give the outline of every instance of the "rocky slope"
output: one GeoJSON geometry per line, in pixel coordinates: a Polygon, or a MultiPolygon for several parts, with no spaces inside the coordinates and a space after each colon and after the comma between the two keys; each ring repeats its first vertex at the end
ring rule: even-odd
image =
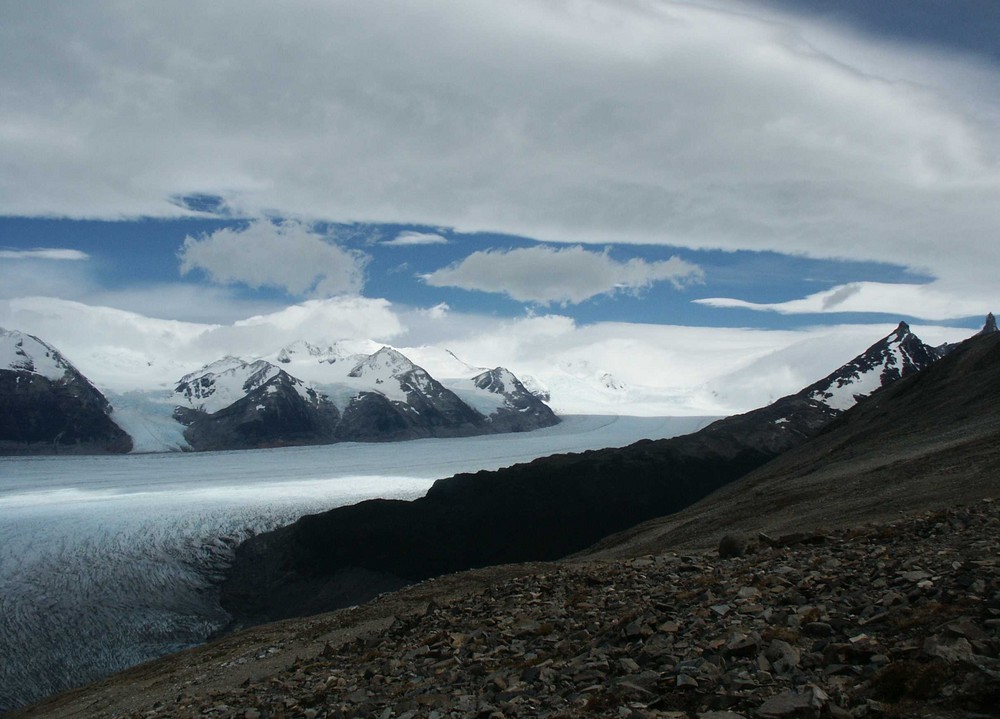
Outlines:
{"type": "Polygon", "coordinates": [[[307,614],[357,603],[383,591],[448,572],[501,563],[553,559],[578,551],[606,536],[649,519],[677,511],[812,437],[842,411],[839,407],[872,390],[871,373],[884,383],[934,360],[937,356],[902,325],[835,375],[764,408],[721,420],[693,435],[580,454],[549,457],[495,472],[482,472],[438,481],[425,497],[411,502],[375,500],[303,518],[290,526],[253,538],[241,546],[222,592],[223,605],[241,624],[307,614]],[[829,406],[824,392],[835,385],[836,406],[829,406]]]}
{"type": "Polygon", "coordinates": [[[244,718],[452,717],[621,717],[625,719],[877,719],[893,717],[969,719],[1000,715],[1000,502],[989,500],[950,509],[917,513],[893,521],[777,539],[740,556],[723,558],[713,551],[673,551],[618,560],[508,566],[440,578],[381,597],[364,606],[314,618],[259,627],[162,660],[14,713],[12,717],[244,718]]]}
{"type": "Polygon", "coordinates": [[[110,405],[104,396],[54,348],[34,336],[0,328],[0,454],[128,452],[131,448],[131,439],[114,422],[110,405]]]}

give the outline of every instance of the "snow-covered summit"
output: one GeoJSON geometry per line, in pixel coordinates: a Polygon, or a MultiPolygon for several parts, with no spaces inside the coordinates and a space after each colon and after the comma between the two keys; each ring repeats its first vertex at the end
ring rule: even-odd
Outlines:
{"type": "MultiPolygon", "coordinates": [[[[280,368],[264,360],[247,362],[237,357],[227,356],[183,377],[178,383],[174,391],[175,400],[181,405],[211,414],[232,404],[266,383],[283,372],[280,368]]],[[[305,392],[304,384],[299,380],[292,378],[296,384],[305,392]]]]}
{"type": "Polygon", "coordinates": [[[323,358],[329,353],[331,348],[325,350],[304,340],[300,340],[279,350],[276,354],[275,361],[285,364],[291,363],[293,359],[312,358],[323,358]]]}
{"type": "Polygon", "coordinates": [[[407,372],[411,371],[417,367],[404,355],[391,347],[385,346],[359,363],[348,373],[348,377],[363,379],[379,384],[407,372]]]}
{"type": "Polygon", "coordinates": [[[77,370],[52,346],[34,336],[17,331],[0,328],[0,370],[24,371],[54,380],[62,379],[67,373],[78,374],[77,370]]]}
{"type": "Polygon", "coordinates": [[[818,401],[836,410],[843,411],[853,406],[856,402],[894,381],[917,372],[940,358],[940,351],[923,343],[911,330],[907,322],[900,322],[895,330],[825,378],[802,390],[799,395],[818,401]]]}
{"type": "Polygon", "coordinates": [[[473,381],[478,388],[502,395],[519,391],[526,391],[521,382],[508,370],[502,367],[498,367],[487,371],[473,378],[473,381]]]}

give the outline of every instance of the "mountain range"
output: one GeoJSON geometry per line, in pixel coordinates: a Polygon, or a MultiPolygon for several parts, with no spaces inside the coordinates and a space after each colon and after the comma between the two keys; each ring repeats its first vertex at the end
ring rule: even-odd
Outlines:
{"type": "MultiPolygon", "coordinates": [[[[298,342],[267,357],[248,361],[229,355],[179,379],[169,397],[144,398],[147,411],[169,405],[178,438],[175,449],[220,450],[356,441],[387,441],[527,431],[557,424],[558,418],[540,398],[529,392],[513,373],[501,367],[483,370],[454,360],[466,377],[454,378],[447,387],[392,347],[373,348],[369,343],[341,343],[324,349],[298,342]]],[[[52,346],[37,337],[4,329],[0,335],[0,405],[4,418],[0,428],[0,453],[127,452],[135,446],[126,429],[147,423],[149,418],[116,413],[111,403],[52,346]]]]}
{"type": "MultiPolygon", "coordinates": [[[[712,464],[738,473],[729,462],[740,456],[756,468],[686,507],[621,530],[561,561],[498,566],[441,577],[345,611],[247,629],[200,648],[165,658],[27,709],[17,716],[93,716],[270,715],[273,711],[314,712],[319,716],[434,711],[443,715],[471,697],[469,715],[503,709],[508,716],[538,716],[538,707],[561,706],[565,716],[620,716],[750,717],[995,716],[997,704],[997,614],[1000,610],[1000,580],[996,559],[997,496],[1000,491],[1000,333],[990,326],[929,365],[890,382],[846,411],[828,408],[834,417],[805,439],[781,428],[847,377],[867,375],[875,364],[857,366],[780,401],[787,411],[758,410],[719,422],[686,438],[539,460],[523,467],[443,481],[432,492],[438,502],[467,498],[478,481],[499,515],[538,501],[552,511],[545,486],[552,483],[568,511],[546,517],[559,531],[573,531],[568,519],[587,521],[598,484],[612,514],[629,501],[646,502],[644,473],[677,490],[693,486],[682,477],[712,464]],[[790,448],[763,462],[740,437],[742,428],[790,448]],[[739,537],[743,556],[723,558],[723,544],[739,537]]],[[[401,504],[374,502],[356,513],[319,515],[242,545],[239,570],[229,586],[253,577],[246,564],[251,557],[266,563],[257,579],[281,565],[291,581],[264,588],[298,602],[294,614],[337,600],[333,576],[323,574],[312,539],[337,537],[331,521],[388,515],[397,521],[413,520],[401,504]],[[308,584],[321,593],[312,607],[297,590],[308,584]]],[[[362,545],[385,537],[388,523],[376,522],[368,532],[358,523],[353,547],[327,546],[336,558],[366,556],[362,545]]],[[[431,556],[457,535],[425,526],[424,548],[393,547],[406,561],[431,556]]],[[[340,575],[340,590],[379,576],[390,580],[389,569],[356,567],[340,575]]],[[[470,553],[484,534],[500,531],[504,540],[521,517],[465,536],[470,553]]],[[[893,353],[907,337],[904,327],[882,342],[893,353]]],[[[469,503],[452,502],[453,511],[478,511],[469,503]]],[[[549,542],[556,532],[532,536],[549,542]]],[[[718,485],[709,471],[700,479],[718,485]]]]}
{"type": "Polygon", "coordinates": [[[373,500],[302,518],[295,523],[243,543],[223,590],[223,604],[241,623],[248,623],[316,612],[354,604],[384,591],[441,574],[490,565],[557,558],[586,548],[603,537],[652,518],[677,511],[812,438],[859,400],[905,377],[913,376],[940,359],[942,350],[923,344],[903,322],[896,329],[830,375],[764,408],[722,419],[694,434],[657,441],[646,440],[624,448],[548,457],[494,472],[459,475],[436,482],[425,496],[413,501],[373,500]]]}

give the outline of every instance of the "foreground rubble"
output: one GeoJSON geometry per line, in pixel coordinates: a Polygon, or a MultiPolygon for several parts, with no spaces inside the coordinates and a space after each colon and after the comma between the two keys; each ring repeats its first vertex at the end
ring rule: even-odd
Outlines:
{"type": "MultiPolygon", "coordinates": [[[[367,717],[404,719],[462,717],[656,717],[716,719],[822,717],[971,717],[1000,715],[1000,503],[987,500],[970,507],[931,513],[851,530],[754,540],[748,544],[727,541],[721,553],[651,556],[608,563],[552,564],[537,574],[511,578],[488,589],[428,604],[416,613],[398,616],[387,630],[334,647],[308,659],[291,659],[286,669],[231,690],[198,691],[196,685],[180,690],[175,699],[126,716],[152,717],[367,717]]],[[[258,657],[249,655],[226,662],[254,662],[258,657]]]]}

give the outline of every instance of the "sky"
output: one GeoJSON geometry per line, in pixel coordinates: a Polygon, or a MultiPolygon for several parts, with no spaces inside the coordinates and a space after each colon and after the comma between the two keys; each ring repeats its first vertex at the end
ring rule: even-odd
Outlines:
{"type": "Polygon", "coordinates": [[[1000,5],[976,0],[689,0],[478,0],[334,2],[0,2],[0,325],[39,334],[85,364],[113,355],[149,364],[154,353],[182,353],[177,369],[227,352],[264,355],[294,337],[320,342],[362,337],[403,346],[460,346],[478,364],[508,363],[543,376],[547,369],[673,388],[698,385],[717,398],[736,375],[748,389],[718,406],[741,410],[862,349],[902,318],[921,328],[928,341],[951,341],[970,333],[995,306],[1000,207],[1000,5]]]}

